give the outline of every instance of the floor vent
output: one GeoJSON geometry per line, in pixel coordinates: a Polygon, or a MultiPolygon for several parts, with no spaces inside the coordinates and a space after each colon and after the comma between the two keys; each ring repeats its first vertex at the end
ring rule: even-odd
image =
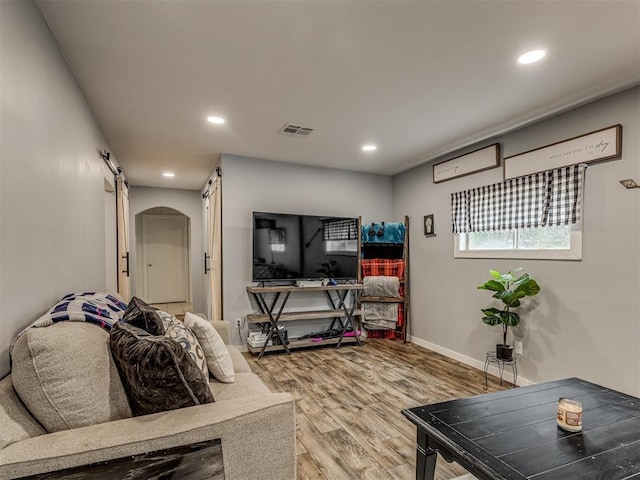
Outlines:
{"type": "Polygon", "coordinates": [[[288,123],[287,123],[279,129],[277,133],[282,135],[291,136],[299,138],[303,138],[307,136],[312,132],[313,132],[313,128],[305,127],[288,123]]]}

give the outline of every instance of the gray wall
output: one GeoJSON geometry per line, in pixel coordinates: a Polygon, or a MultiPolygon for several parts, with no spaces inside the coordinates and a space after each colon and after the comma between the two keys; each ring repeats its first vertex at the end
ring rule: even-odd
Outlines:
{"type": "MultiPolygon", "coordinates": [[[[136,215],[146,210],[158,207],[167,207],[179,211],[190,219],[190,245],[191,249],[190,256],[191,286],[192,300],[194,312],[205,313],[204,287],[205,283],[203,260],[203,234],[201,192],[192,190],[171,189],[148,187],[140,187],[132,186],[130,190],[130,243],[131,247],[136,247],[136,232],[137,228],[136,215]]],[[[131,257],[130,262],[132,274],[131,282],[132,290],[132,295],[136,295],[138,281],[138,255],[142,252],[137,252],[135,248],[131,248],[131,257]]]]}
{"type": "Polygon", "coordinates": [[[9,371],[8,347],[14,337],[67,292],[85,290],[103,290],[107,285],[115,285],[114,268],[110,269],[111,278],[107,279],[105,238],[115,239],[115,223],[111,232],[106,231],[105,215],[115,219],[115,204],[108,206],[104,189],[105,166],[96,151],[107,147],[106,141],[34,2],[1,1],[0,6],[0,56],[2,63],[0,74],[0,102],[2,106],[0,124],[0,378],[9,371]]]}
{"type": "Polygon", "coordinates": [[[503,180],[500,168],[437,184],[432,184],[432,162],[394,177],[394,212],[410,214],[414,225],[426,214],[435,213],[437,238],[425,238],[420,228],[413,228],[411,235],[411,252],[412,334],[416,342],[481,368],[485,352],[492,349],[500,337],[500,328],[482,324],[480,308],[492,305],[487,291],[476,290],[476,286],[489,279],[489,269],[507,270],[521,266],[541,283],[542,292],[529,303],[536,305],[535,309],[522,311],[522,321],[516,332],[524,347],[524,356],[519,365],[519,373],[526,380],[540,382],[571,376],[577,376],[636,395],[640,394],[640,315],[640,190],[625,190],[618,182],[626,178],[640,179],[640,170],[638,134],[640,130],[640,88],[636,87],[506,135],[488,140],[455,154],[460,154],[497,141],[501,143],[505,157],[619,123],[623,124],[623,156],[621,160],[590,166],[586,175],[582,261],[454,259],[449,207],[450,193],[503,180]]]}
{"type": "MultiPolygon", "coordinates": [[[[392,220],[392,181],[390,177],[332,169],[318,168],[237,156],[222,155],[223,261],[223,319],[233,321],[255,310],[250,303],[245,287],[252,284],[252,211],[319,215],[362,216],[364,222],[392,220]]],[[[327,308],[326,299],[297,295],[291,297],[289,305],[296,308],[318,307],[327,308]]],[[[322,325],[314,322],[292,322],[287,325],[291,334],[313,331],[322,325]]],[[[234,327],[232,343],[240,344],[239,332],[234,327]]]]}

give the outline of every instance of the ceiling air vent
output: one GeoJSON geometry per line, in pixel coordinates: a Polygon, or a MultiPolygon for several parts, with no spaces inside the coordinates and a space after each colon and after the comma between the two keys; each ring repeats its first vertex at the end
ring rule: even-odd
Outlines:
{"type": "Polygon", "coordinates": [[[305,127],[288,123],[284,125],[279,129],[277,133],[282,135],[291,136],[299,138],[303,138],[309,135],[313,130],[313,128],[305,127]]]}

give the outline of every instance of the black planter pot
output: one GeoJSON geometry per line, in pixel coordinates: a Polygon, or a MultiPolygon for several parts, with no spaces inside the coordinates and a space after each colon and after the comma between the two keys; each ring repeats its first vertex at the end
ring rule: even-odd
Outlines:
{"type": "Polygon", "coordinates": [[[514,347],[510,345],[498,344],[496,346],[496,355],[497,359],[509,361],[513,359],[513,353],[514,347]]]}

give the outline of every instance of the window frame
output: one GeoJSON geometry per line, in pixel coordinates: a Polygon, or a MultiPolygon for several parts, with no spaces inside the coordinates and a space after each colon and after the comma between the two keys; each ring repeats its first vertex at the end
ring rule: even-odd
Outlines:
{"type": "Polygon", "coordinates": [[[468,233],[453,234],[454,250],[454,258],[474,258],[497,259],[528,259],[551,260],[582,261],[582,230],[579,226],[578,229],[571,229],[570,234],[570,249],[500,249],[464,250],[460,249],[460,236],[468,233]]]}
{"type": "Polygon", "coordinates": [[[347,239],[343,240],[324,240],[325,246],[325,253],[329,255],[351,255],[357,252],[357,239],[347,239]],[[336,249],[331,249],[330,246],[334,246],[328,242],[342,243],[342,248],[336,249]],[[351,248],[347,248],[347,242],[352,243],[351,248]]]}

